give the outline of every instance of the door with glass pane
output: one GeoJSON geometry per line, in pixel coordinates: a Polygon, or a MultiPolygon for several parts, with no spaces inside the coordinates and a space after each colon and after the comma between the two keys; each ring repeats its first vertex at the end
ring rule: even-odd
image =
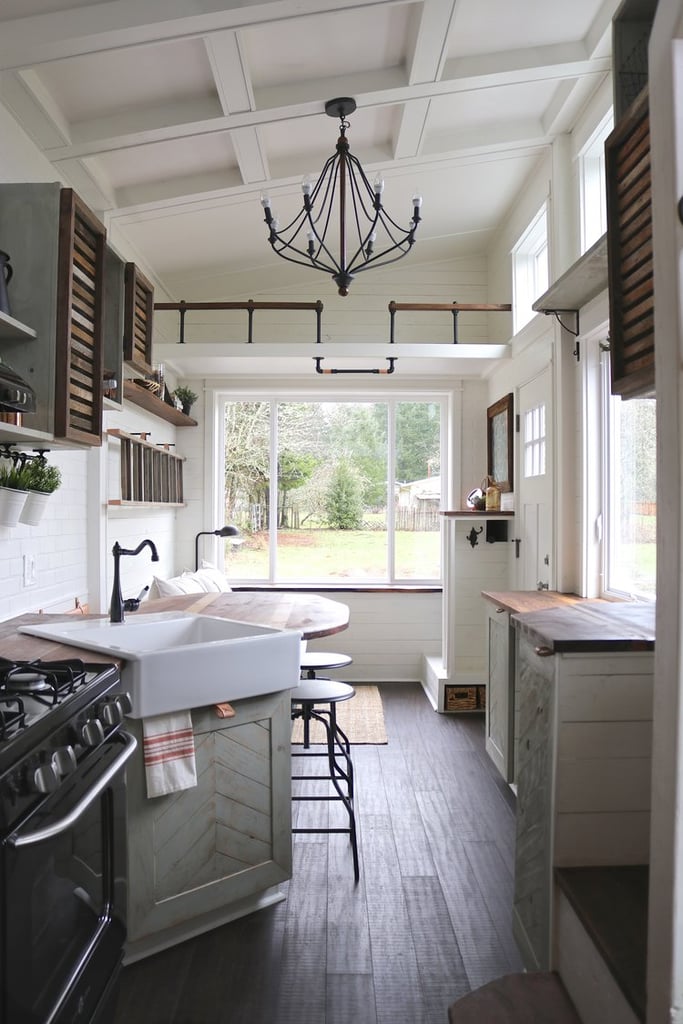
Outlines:
{"type": "Polygon", "coordinates": [[[552,408],[551,400],[552,386],[551,368],[547,367],[541,374],[520,387],[519,398],[520,424],[519,449],[520,460],[519,487],[519,535],[521,539],[520,552],[520,587],[525,590],[548,589],[553,585],[554,575],[553,558],[553,519],[552,408]]]}

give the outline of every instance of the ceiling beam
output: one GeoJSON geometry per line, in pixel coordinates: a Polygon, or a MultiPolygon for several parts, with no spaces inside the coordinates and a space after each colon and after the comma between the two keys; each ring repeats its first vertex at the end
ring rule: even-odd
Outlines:
{"type": "MultiPolygon", "coordinates": [[[[539,58],[537,50],[523,52],[537,55],[537,59],[523,63],[518,50],[515,55],[507,55],[508,71],[501,71],[499,66],[490,66],[490,55],[461,62],[459,68],[454,67],[459,62],[448,62],[452,73],[458,70],[458,74],[438,82],[410,86],[401,84],[360,93],[353,88],[353,81],[347,83],[360,109],[376,106],[402,104],[413,100],[452,95],[484,88],[536,81],[558,81],[609,71],[610,63],[608,57],[597,60],[578,60],[565,54],[565,61],[558,64],[549,64],[539,58]]],[[[168,140],[246,127],[254,127],[274,121],[282,121],[321,115],[321,102],[309,100],[277,106],[264,105],[265,94],[256,97],[260,109],[188,122],[161,125],[141,131],[134,126],[135,115],[131,111],[117,116],[118,132],[76,141],[71,145],[48,149],[45,155],[54,160],[82,157],[168,140]],[[128,118],[129,130],[123,130],[128,118]]],[[[306,84],[305,95],[333,95],[331,82],[306,84]]],[[[283,104],[283,90],[266,90],[272,100],[283,104]]],[[[547,47],[540,50],[567,51],[565,47],[547,47]]]]}
{"type": "Polygon", "coordinates": [[[71,144],[70,126],[34,71],[28,69],[21,72],[0,72],[0,100],[14,116],[31,138],[43,149],[71,144]]]}
{"type": "Polygon", "coordinates": [[[436,81],[441,77],[446,58],[446,48],[457,0],[424,0],[410,57],[409,70],[409,81],[412,85],[422,82],[436,81]]]}
{"type": "Polygon", "coordinates": [[[204,37],[204,43],[224,115],[254,110],[255,103],[249,75],[246,69],[237,33],[233,32],[219,32],[204,37]]]}

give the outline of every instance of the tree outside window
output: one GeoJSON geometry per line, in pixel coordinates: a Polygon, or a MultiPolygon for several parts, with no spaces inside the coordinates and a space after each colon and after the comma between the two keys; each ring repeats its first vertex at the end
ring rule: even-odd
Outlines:
{"type": "Polygon", "coordinates": [[[405,580],[440,581],[440,526],[441,404],[434,401],[300,402],[274,401],[226,401],[224,487],[226,520],[240,526],[243,544],[227,547],[228,572],[233,580],[283,582],[391,582],[405,580]]]}

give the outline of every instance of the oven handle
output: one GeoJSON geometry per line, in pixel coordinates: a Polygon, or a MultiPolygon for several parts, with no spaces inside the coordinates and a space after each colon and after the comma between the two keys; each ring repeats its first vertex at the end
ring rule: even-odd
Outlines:
{"type": "Polygon", "coordinates": [[[117,734],[124,738],[126,745],[122,751],[77,804],[62,818],[50,825],[25,834],[9,836],[7,842],[14,847],[19,847],[33,845],[56,836],[68,830],[107,787],[111,781],[134,753],[138,745],[135,737],[126,732],[122,731],[117,734]]]}

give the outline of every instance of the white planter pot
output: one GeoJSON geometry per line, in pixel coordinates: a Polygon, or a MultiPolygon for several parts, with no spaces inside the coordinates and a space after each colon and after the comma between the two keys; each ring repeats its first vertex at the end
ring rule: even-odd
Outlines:
{"type": "Polygon", "coordinates": [[[19,516],[19,522],[28,525],[38,525],[42,519],[49,500],[52,493],[33,491],[28,491],[26,499],[23,508],[19,516]]]}
{"type": "Polygon", "coordinates": [[[18,523],[28,492],[23,490],[11,489],[13,488],[0,487],[0,525],[9,527],[14,526],[18,523]]]}

